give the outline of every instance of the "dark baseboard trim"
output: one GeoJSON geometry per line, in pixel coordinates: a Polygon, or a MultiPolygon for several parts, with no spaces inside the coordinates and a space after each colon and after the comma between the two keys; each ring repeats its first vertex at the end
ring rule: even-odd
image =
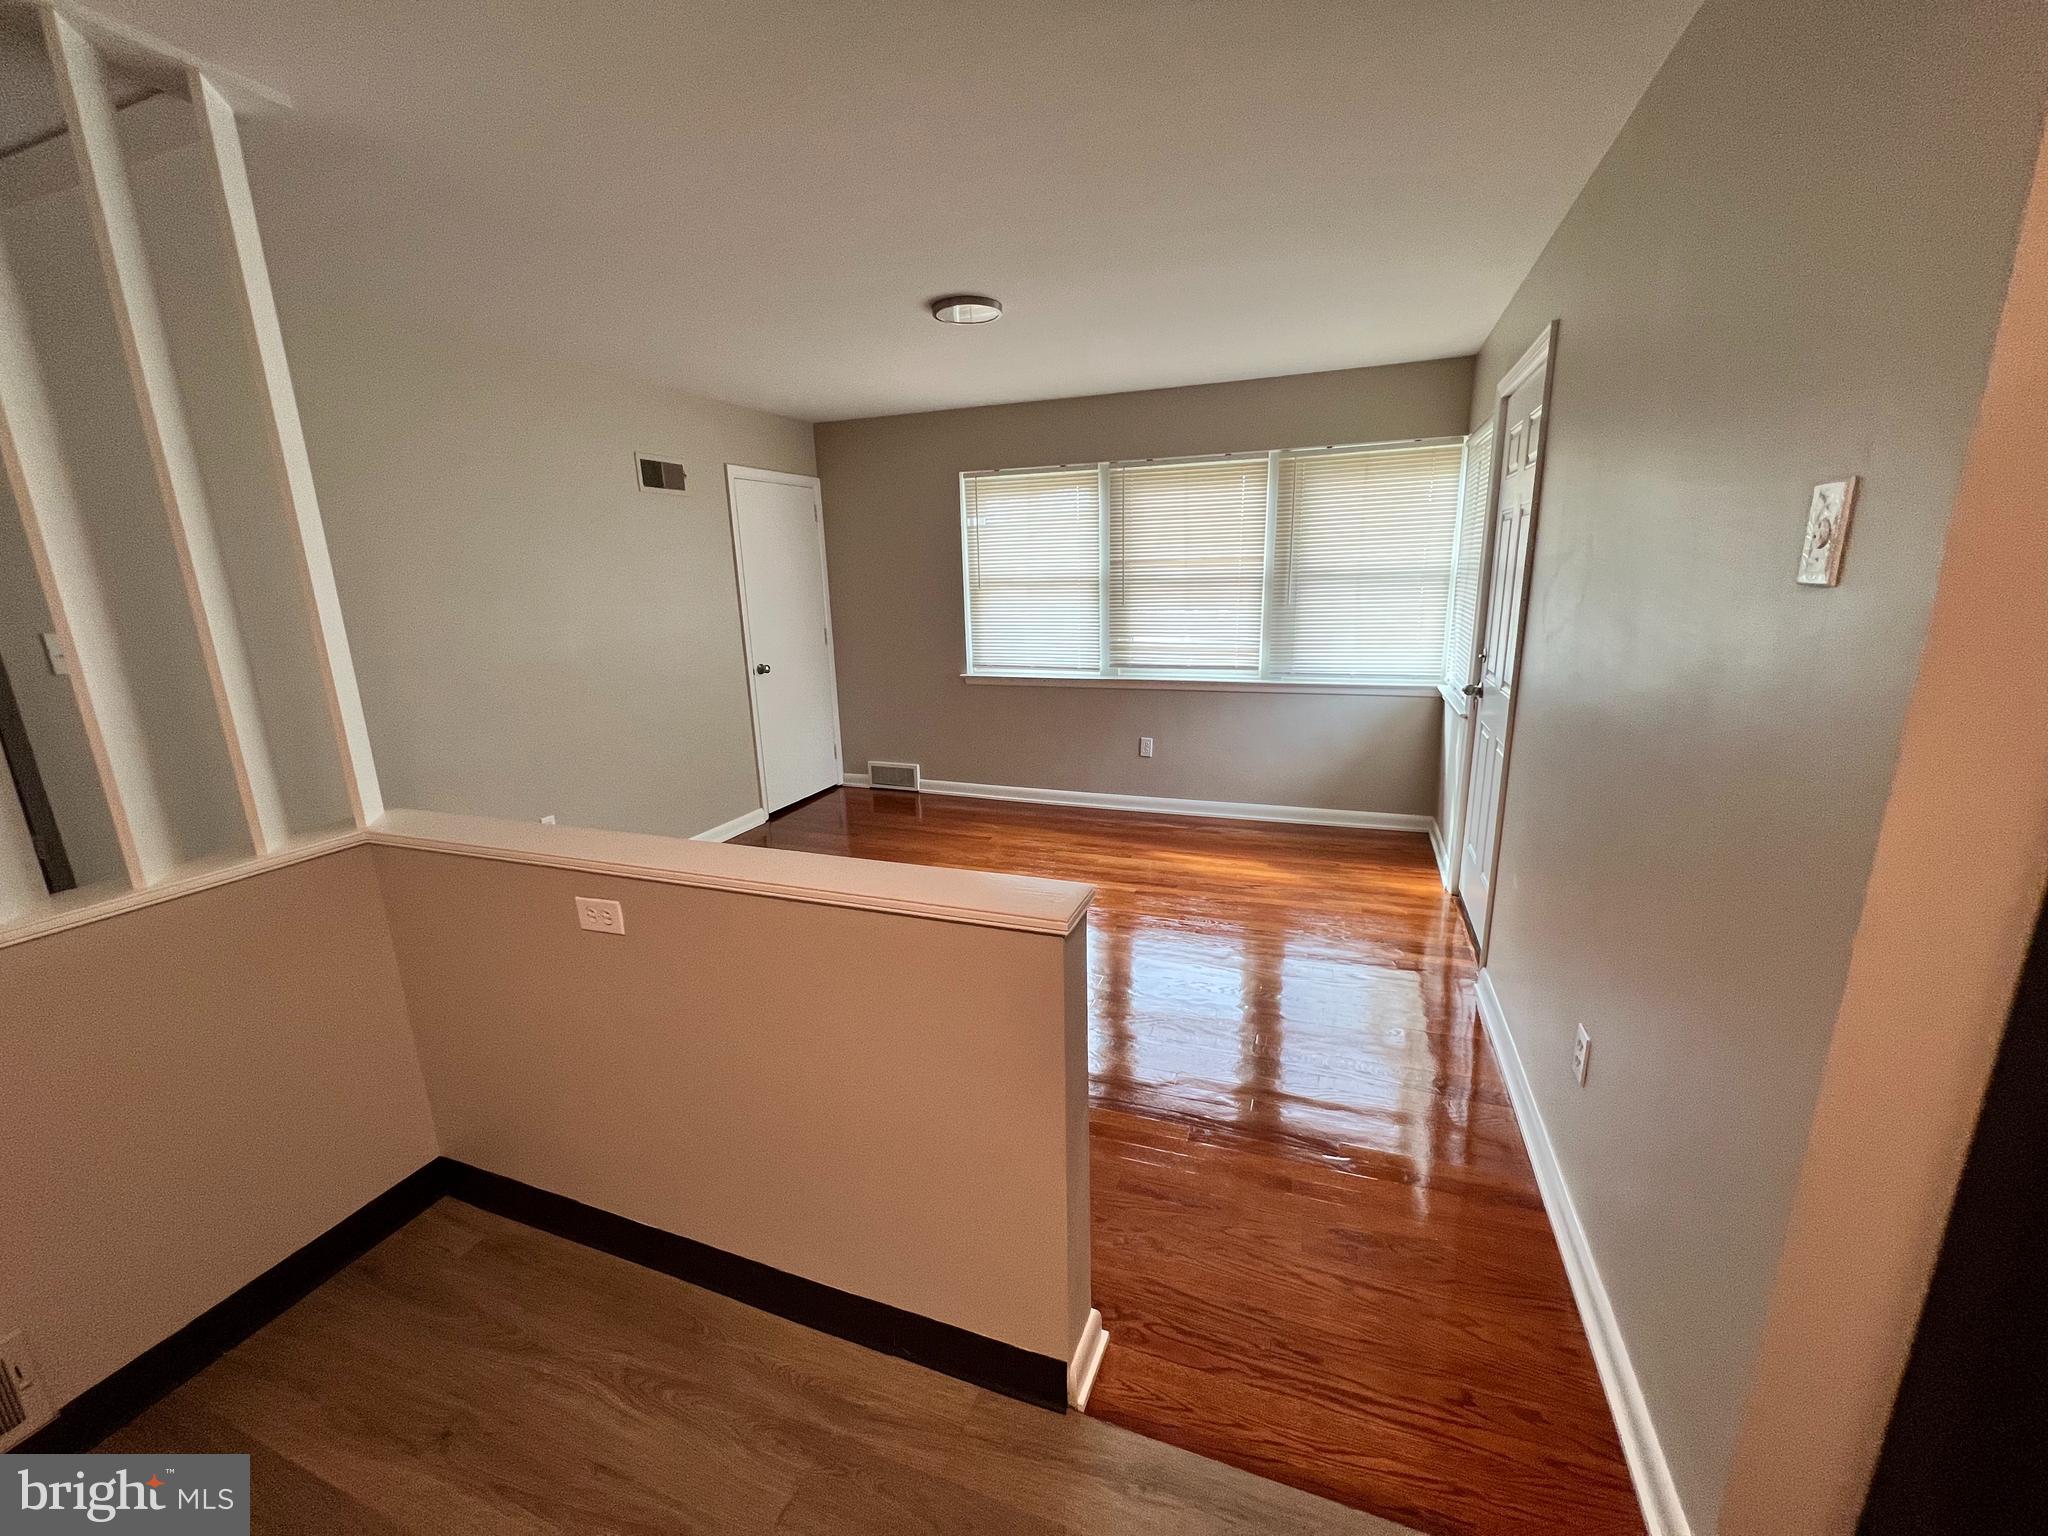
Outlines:
{"type": "Polygon", "coordinates": [[[1056,1411],[1066,1411],[1067,1363],[881,1302],[867,1299],[468,1164],[446,1160],[451,1171],[448,1192],[469,1204],[699,1286],[811,1328],[913,1362],[1004,1395],[1056,1411]]]}
{"type": "Polygon", "coordinates": [[[88,1451],[427,1209],[446,1192],[448,1174],[444,1159],[437,1157],[171,1335],[67,1403],[49,1423],[12,1449],[15,1454],[38,1452],[70,1454],[88,1451]]]}
{"type": "Polygon", "coordinates": [[[91,1449],[445,1196],[677,1278],[806,1326],[1056,1412],[1066,1409],[1066,1362],[822,1284],[444,1156],[428,1163],[171,1335],[75,1398],[11,1452],[77,1454],[91,1449]]]}

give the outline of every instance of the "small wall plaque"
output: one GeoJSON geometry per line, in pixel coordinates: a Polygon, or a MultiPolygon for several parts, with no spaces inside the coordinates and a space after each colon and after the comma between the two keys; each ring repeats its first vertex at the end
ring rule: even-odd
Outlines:
{"type": "Polygon", "coordinates": [[[1798,567],[1797,579],[1800,584],[1834,586],[1839,584],[1841,565],[1860,477],[1852,477],[1815,486],[1812,494],[1805,536],[1798,567]]]}

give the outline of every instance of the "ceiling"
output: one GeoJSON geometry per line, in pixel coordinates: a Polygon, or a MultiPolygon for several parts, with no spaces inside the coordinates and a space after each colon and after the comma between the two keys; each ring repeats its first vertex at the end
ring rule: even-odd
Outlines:
{"type": "MultiPolygon", "coordinates": [[[[65,134],[63,108],[32,11],[0,8],[0,160],[65,134]]],[[[117,105],[128,106],[152,93],[151,88],[116,71],[110,71],[110,92],[117,105]]]]}
{"type": "Polygon", "coordinates": [[[808,0],[611,0],[542,4],[526,0],[99,0],[96,9],[290,97],[293,109],[249,124],[258,195],[283,294],[454,322],[534,349],[812,420],[1279,374],[1469,353],[1484,338],[1696,8],[1697,0],[1268,0],[808,0]],[[990,327],[941,327],[923,306],[958,289],[999,296],[1007,315],[990,327]]]}

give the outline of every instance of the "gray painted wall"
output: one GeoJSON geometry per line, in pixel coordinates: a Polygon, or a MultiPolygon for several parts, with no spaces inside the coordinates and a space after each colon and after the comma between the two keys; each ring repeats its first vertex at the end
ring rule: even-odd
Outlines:
{"type": "Polygon", "coordinates": [[[919,760],[928,777],[979,783],[1428,815],[1434,807],[1441,705],[1437,697],[1352,696],[965,683],[958,477],[963,470],[1462,434],[1472,379],[1470,358],[1397,366],[829,423],[818,426],[846,764],[858,772],[870,758],[919,760]],[[1156,738],[1154,759],[1137,756],[1140,735],[1156,738]]]}
{"type": "Polygon", "coordinates": [[[280,262],[288,342],[385,797],[394,806],[532,819],[554,813],[565,824],[690,836],[759,806],[724,480],[726,462],[810,474],[814,466],[809,425],[513,351],[485,339],[387,329],[376,317],[317,305],[280,262]],[[683,496],[639,490],[632,455],[637,450],[683,462],[692,488],[683,496]]]}
{"type": "Polygon", "coordinates": [[[1925,628],[1949,512],[1985,371],[2048,91],[2048,7],[1984,0],[1938,7],[1892,0],[1709,0],[1481,352],[1473,412],[1490,410],[1492,384],[1552,316],[1562,323],[1490,968],[1697,1533],[1712,1532],[1925,628]],[[1840,589],[1801,589],[1791,579],[1811,484],[1853,472],[1865,478],[1840,589]],[[1573,1028],[1583,1019],[1596,1041],[1592,1080],[1582,1091],[1568,1073],[1573,1028]]]}

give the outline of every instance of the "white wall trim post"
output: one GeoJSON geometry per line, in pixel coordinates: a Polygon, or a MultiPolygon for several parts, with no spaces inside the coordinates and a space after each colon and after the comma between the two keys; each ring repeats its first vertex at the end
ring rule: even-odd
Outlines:
{"type": "Polygon", "coordinates": [[[1068,1367],[1067,1378],[1068,1406],[1075,1411],[1085,1411],[1109,1342],[1109,1333],[1104,1327],[1100,1309],[1091,1308],[1068,1367]]]}
{"type": "Polygon", "coordinates": [[[283,845],[288,836],[283,798],[262,723],[260,707],[153,283],[123,153],[104,62],[95,47],[68,18],[51,10],[42,13],[45,40],[75,151],[127,363],[253,850],[261,854],[283,845]]]}
{"type": "Polygon", "coordinates": [[[293,532],[297,563],[328,710],[333,725],[352,816],[358,828],[367,826],[384,813],[383,799],[292,378],[264,252],[235,113],[226,95],[196,67],[186,73],[192,106],[214,172],[222,230],[237,276],[238,309],[267,411],[270,450],[282,500],[293,532]]]}

